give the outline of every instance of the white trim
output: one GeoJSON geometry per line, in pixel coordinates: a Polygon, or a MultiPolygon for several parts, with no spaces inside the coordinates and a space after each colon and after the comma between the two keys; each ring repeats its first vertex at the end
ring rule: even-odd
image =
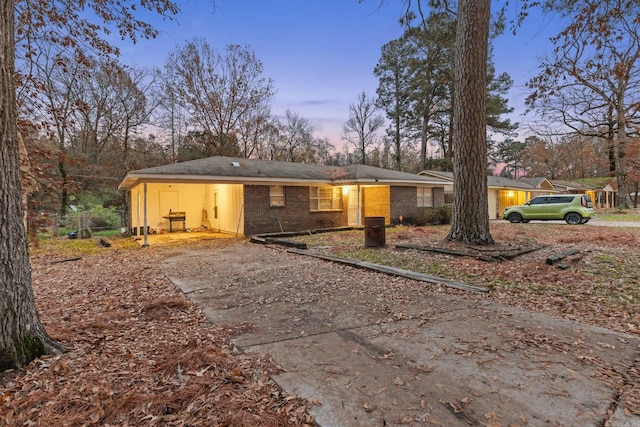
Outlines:
{"type": "Polygon", "coordinates": [[[379,185],[402,186],[427,185],[441,186],[447,184],[441,181],[403,180],[361,179],[349,181],[321,180],[309,179],[311,180],[284,178],[266,178],[218,176],[180,175],[137,174],[133,175],[128,175],[119,185],[118,189],[129,189],[135,187],[139,182],[158,183],[170,182],[177,183],[209,183],[232,184],[257,185],[273,185],[286,184],[292,186],[306,186],[329,185],[333,186],[356,185],[379,185]]]}

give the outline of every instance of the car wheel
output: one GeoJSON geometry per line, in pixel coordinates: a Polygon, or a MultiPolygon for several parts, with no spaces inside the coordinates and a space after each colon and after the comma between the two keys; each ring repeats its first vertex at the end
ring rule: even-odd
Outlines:
{"type": "Polygon", "coordinates": [[[583,220],[583,217],[579,214],[574,212],[570,212],[572,213],[568,213],[565,217],[565,220],[567,224],[574,225],[581,224],[583,220]]]}
{"type": "Polygon", "coordinates": [[[516,212],[512,212],[514,213],[510,213],[507,218],[511,223],[517,223],[522,222],[523,218],[522,215],[516,212]]]}
{"type": "Polygon", "coordinates": [[[590,219],[591,218],[583,218],[581,223],[584,224],[588,223],[590,219]]]}

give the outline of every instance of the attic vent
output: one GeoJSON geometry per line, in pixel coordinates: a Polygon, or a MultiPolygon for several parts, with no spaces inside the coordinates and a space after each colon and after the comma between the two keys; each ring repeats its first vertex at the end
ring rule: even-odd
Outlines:
{"type": "Polygon", "coordinates": [[[240,165],[240,163],[238,162],[233,161],[235,162],[231,162],[231,165],[234,167],[239,167],[240,165]]]}

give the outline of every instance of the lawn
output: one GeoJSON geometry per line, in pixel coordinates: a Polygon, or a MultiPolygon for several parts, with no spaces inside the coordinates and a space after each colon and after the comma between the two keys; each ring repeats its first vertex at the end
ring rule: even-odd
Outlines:
{"type": "Polygon", "coordinates": [[[612,221],[635,222],[640,222],[640,208],[634,208],[636,209],[622,210],[617,209],[597,210],[597,219],[605,221],[612,221]]]}

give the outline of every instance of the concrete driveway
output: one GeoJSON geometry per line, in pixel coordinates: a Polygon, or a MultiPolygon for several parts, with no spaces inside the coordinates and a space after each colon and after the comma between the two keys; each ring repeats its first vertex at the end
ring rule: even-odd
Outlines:
{"type": "Polygon", "coordinates": [[[209,246],[172,248],[162,269],[201,308],[212,323],[244,325],[234,342],[243,351],[270,355],[285,371],[273,378],[283,389],[316,403],[311,412],[320,426],[469,426],[640,426],[640,417],[625,409],[619,391],[628,385],[627,371],[638,368],[640,339],[566,320],[554,319],[492,303],[480,294],[442,291],[437,286],[361,270],[239,240],[209,246]]]}

